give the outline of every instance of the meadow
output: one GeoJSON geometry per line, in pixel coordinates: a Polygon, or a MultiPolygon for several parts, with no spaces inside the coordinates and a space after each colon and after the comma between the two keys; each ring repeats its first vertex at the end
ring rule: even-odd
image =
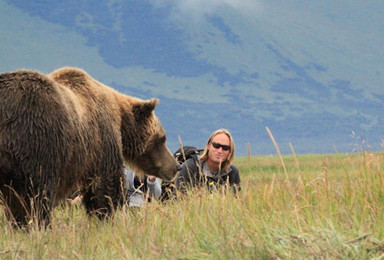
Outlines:
{"type": "Polygon", "coordinates": [[[0,259],[384,259],[384,219],[383,215],[384,195],[384,153],[359,152],[350,154],[333,154],[258,156],[240,157],[235,159],[235,163],[239,168],[242,180],[242,192],[236,197],[230,192],[209,193],[204,190],[192,190],[184,197],[164,203],[154,202],[139,210],[123,209],[116,210],[114,220],[102,222],[87,217],[81,205],[67,206],[59,206],[54,212],[52,227],[46,230],[40,230],[34,227],[28,232],[12,229],[0,210],[0,259]]]}

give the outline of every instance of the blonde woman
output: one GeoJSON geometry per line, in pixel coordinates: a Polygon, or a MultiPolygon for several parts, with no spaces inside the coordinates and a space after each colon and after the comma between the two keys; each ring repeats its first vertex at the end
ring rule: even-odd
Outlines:
{"type": "Polygon", "coordinates": [[[232,136],[227,129],[218,129],[211,134],[206,143],[205,148],[201,156],[196,159],[192,158],[188,159],[182,166],[182,168],[176,180],[176,188],[182,192],[184,192],[187,187],[202,186],[206,186],[211,190],[216,190],[220,187],[225,187],[228,185],[233,188],[234,193],[240,190],[240,178],[238,169],[233,163],[235,148],[232,136]]]}

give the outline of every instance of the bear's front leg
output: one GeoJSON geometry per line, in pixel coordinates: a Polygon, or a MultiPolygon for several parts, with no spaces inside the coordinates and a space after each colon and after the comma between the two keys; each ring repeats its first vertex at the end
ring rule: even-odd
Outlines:
{"type": "Polygon", "coordinates": [[[119,178],[118,176],[107,176],[101,180],[97,185],[94,184],[88,185],[82,189],[83,199],[83,205],[85,206],[87,214],[90,216],[97,216],[101,220],[111,216],[114,212],[123,199],[123,177],[119,178]]]}

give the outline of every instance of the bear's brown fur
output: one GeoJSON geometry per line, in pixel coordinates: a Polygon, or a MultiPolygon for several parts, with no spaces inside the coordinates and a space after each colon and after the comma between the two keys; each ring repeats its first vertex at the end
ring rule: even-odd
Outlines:
{"type": "Polygon", "coordinates": [[[0,74],[0,198],[5,207],[6,215],[17,225],[25,225],[35,218],[39,224],[49,224],[51,211],[57,203],[65,198],[80,185],[84,204],[88,214],[103,218],[111,213],[122,199],[123,166],[125,162],[138,173],[151,175],[170,180],[176,173],[179,166],[165,144],[166,134],[159,120],[153,112],[158,103],[157,99],[146,101],[119,93],[92,78],[82,70],[74,68],[62,68],[48,75],[26,70],[0,74]]]}

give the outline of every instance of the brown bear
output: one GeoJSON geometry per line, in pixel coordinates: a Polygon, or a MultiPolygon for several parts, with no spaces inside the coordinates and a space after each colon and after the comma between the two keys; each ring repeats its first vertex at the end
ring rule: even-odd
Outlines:
{"type": "Polygon", "coordinates": [[[111,214],[123,198],[123,168],[125,163],[138,173],[153,175],[165,179],[171,179],[180,167],[166,145],[166,134],[159,120],[154,114],[154,110],[158,103],[158,99],[144,100],[122,94],[94,79],[81,69],[67,67],[57,70],[48,75],[44,75],[38,72],[23,70],[0,74],[0,198],[8,218],[18,226],[24,226],[34,221],[40,226],[49,225],[52,211],[59,201],[64,199],[80,185],[84,205],[89,215],[96,215],[102,219],[111,214]]]}

